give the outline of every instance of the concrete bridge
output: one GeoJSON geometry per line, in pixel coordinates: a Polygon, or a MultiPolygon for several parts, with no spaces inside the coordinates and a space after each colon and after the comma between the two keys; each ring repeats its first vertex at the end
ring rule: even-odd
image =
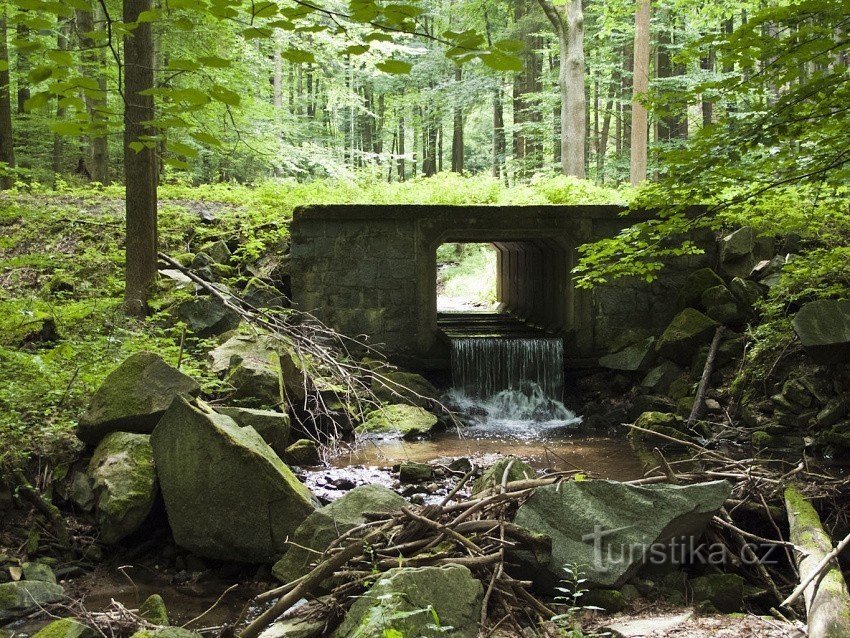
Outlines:
{"type": "MultiPolygon", "coordinates": [[[[638,327],[660,330],[676,313],[673,302],[686,270],[714,263],[713,242],[705,241],[706,255],[681,259],[656,282],[625,280],[590,291],[575,288],[571,275],[579,245],[617,234],[623,228],[648,217],[646,213],[626,213],[622,207],[606,205],[543,206],[341,205],[319,205],[296,208],[291,227],[292,298],[297,307],[347,335],[362,335],[396,361],[423,370],[449,368],[450,341],[438,321],[436,286],[436,250],[442,243],[469,242],[492,243],[497,249],[497,295],[501,309],[533,328],[564,338],[566,357],[576,359],[596,356],[624,329],[638,327]]],[[[453,326],[464,318],[452,317],[453,326]]]]}

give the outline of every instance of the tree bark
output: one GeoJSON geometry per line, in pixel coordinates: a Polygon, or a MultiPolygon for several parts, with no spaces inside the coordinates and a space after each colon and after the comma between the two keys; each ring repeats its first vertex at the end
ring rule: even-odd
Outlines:
{"type": "MultiPolygon", "coordinates": [[[[28,82],[28,74],[30,70],[30,63],[29,54],[24,51],[18,51],[17,60],[17,72],[18,76],[17,87],[17,113],[22,115],[26,113],[26,103],[29,99],[31,94],[28,82]]],[[[24,24],[19,22],[17,26],[17,37],[19,41],[26,42],[30,36],[29,28],[24,24]]]]}
{"type": "MultiPolygon", "coordinates": [[[[63,157],[64,141],[61,135],[54,133],[53,140],[52,159],[51,166],[54,177],[54,185],[57,176],[61,173],[63,157]]],[[[69,30],[69,21],[64,21],[60,18],[57,24],[57,50],[63,51],[68,50],[69,44],[68,40],[69,30]]],[[[57,102],[56,113],[56,117],[57,121],[61,121],[65,114],[65,108],[57,102]]]]}
{"type": "MultiPolygon", "coordinates": [[[[850,635],[850,596],[837,559],[832,558],[815,579],[807,585],[803,592],[807,614],[808,638],[842,638],[850,635]]],[[[824,530],[817,512],[801,493],[793,486],[788,486],[784,493],[790,531],[789,540],[807,553],[797,560],[801,582],[805,582],[812,573],[820,570],[822,561],[828,558],[832,549],[832,542],[824,530]]]]}
{"type": "Polygon", "coordinates": [[[560,14],[552,2],[548,0],[537,0],[557,33],[561,61],[558,81],[561,100],[561,166],[564,174],[581,178],[585,177],[585,152],[587,137],[587,126],[586,99],[584,79],[585,72],[584,39],[584,23],[582,0],[570,0],[565,7],[565,15],[560,14]]]}
{"type": "Polygon", "coordinates": [[[11,175],[4,174],[6,170],[16,168],[13,138],[10,85],[10,76],[8,64],[9,60],[7,38],[7,12],[6,3],[3,3],[0,13],[0,62],[5,62],[0,69],[0,161],[5,165],[0,176],[0,189],[10,189],[13,183],[11,175]]]}
{"type": "MultiPolygon", "coordinates": [[[[542,37],[536,33],[536,29],[530,31],[525,27],[519,37],[524,41],[526,46],[522,54],[523,70],[514,76],[513,89],[513,158],[517,161],[516,172],[519,176],[529,176],[542,166],[542,147],[535,129],[542,119],[542,113],[530,96],[535,93],[540,93],[541,87],[542,62],[538,50],[542,48],[542,37]]],[[[515,0],[514,18],[517,25],[521,24],[529,12],[527,0],[515,0]]]]}
{"type": "MultiPolygon", "coordinates": [[[[126,211],[125,306],[128,313],[135,316],[145,315],[157,269],[157,203],[156,160],[153,143],[147,143],[145,138],[154,134],[146,123],[154,119],[154,105],[152,96],[142,93],[154,87],[153,60],[154,51],[151,23],[142,21],[124,39],[124,126],[124,156],[126,211]],[[142,144],[140,149],[132,147],[142,144]]],[[[123,0],[123,19],[125,23],[134,24],[141,13],[151,9],[151,0],[123,0]]]]}
{"type": "MultiPolygon", "coordinates": [[[[457,103],[454,108],[453,119],[453,130],[451,160],[451,168],[452,172],[463,173],[464,169],[464,121],[462,107],[457,103]]],[[[456,84],[460,84],[462,80],[462,69],[458,66],[455,70],[455,80],[456,84]]]]}
{"type": "Polygon", "coordinates": [[[646,107],[638,101],[648,91],[650,50],[649,42],[650,0],[637,0],[635,19],[633,88],[631,128],[631,184],[635,186],[646,180],[648,159],[648,113],[646,107]]]}
{"type": "Polygon", "coordinates": [[[107,122],[106,109],[107,105],[106,80],[101,70],[105,63],[101,49],[91,34],[96,30],[95,17],[100,21],[98,5],[94,2],[89,10],[77,9],[75,17],[77,35],[81,48],[82,74],[97,81],[101,95],[96,98],[87,93],[84,98],[91,122],[90,148],[86,158],[89,174],[92,180],[104,184],[110,183],[109,172],[108,141],[105,133],[107,122]]]}

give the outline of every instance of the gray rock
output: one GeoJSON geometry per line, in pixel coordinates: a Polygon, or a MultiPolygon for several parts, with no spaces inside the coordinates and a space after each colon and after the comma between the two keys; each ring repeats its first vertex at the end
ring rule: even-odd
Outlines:
{"type": "Polygon", "coordinates": [[[734,613],[742,610],[744,601],[744,581],[742,577],[736,574],[728,573],[717,573],[691,579],[687,582],[693,603],[710,602],[720,613],[734,613]]]}
{"type": "Polygon", "coordinates": [[[710,268],[701,268],[690,273],[686,278],[679,291],[677,299],[677,306],[679,310],[689,307],[702,310],[701,297],[704,291],[714,286],[723,285],[723,279],[710,268]]]}
{"type": "Polygon", "coordinates": [[[95,638],[100,635],[96,630],[71,618],[65,618],[53,621],[34,634],[33,638],[95,638]]]}
{"type": "Polygon", "coordinates": [[[282,457],[287,447],[291,425],[290,417],[286,413],[265,410],[235,407],[218,407],[216,411],[231,418],[241,427],[252,427],[277,454],[282,457]]]}
{"type": "Polygon", "coordinates": [[[149,435],[120,432],[113,432],[103,439],[96,449],[88,467],[88,473],[96,499],[95,510],[101,533],[101,539],[107,543],[115,543],[139,529],[151,511],[157,494],[157,483],[151,444],[149,435]]]}
{"type": "Polygon", "coordinates": [[[10,620],[26,615],[42,606],[62,601],[64,597],[64,589],[58,584],[36,580],[23,580],[19,581],[0,584],[0,621],[10,620]]]}
{"type": "Polygon", "coordinates": [[[25,580],[33,580],[54,583],[54,585],[57,581],[56,577],[51,567],[43,563],[33,562],[26,562],[22,564],[22,573],[25,580]]]}
{"type": "Polygon", "coordinates": [[[151,433],[162,415],[177,395],[197,396],[201,390],[197,382],[166,363],[158,355],[148,352],[139,352],[129,357],[109,374],[92,398],[87,410],[80,419],[77,430],[77,437],[91,445],[96,445],[106,434],[117,431],[151,433]]]}
{"type": "Polygon", "coordinates": [[[819,300],[805,304],[798,312],[792,321],[793,328],[808,355],[818,363],[830,364],[850,361],[850,300],[819,300]]]}
{"type": "Polygon", "coordinates": [[[815,429],[821,429],[831,427],[843,419],[850,411],[850,396],[845,395],[831,399],[817,415],[814,424],[815,429]]]}
{"type": "Polygon", "coordinates": [[[437,417],[420,407],[406,404],[393,404],[378,409],[368,414],[366,421],[354,430],[359,434],[399,437],[410,439],[429,435],[439,423],[437,417]]]}
{"type": "Polygon", "coordinates": [[[318,465],[321,461],[321,458],[318,446],[316,442],[308,439],[299,439],[286,448],[282,457],[286,463],[294,466],[305,467],[318,465]]]}
{"type": "Polygon", "coordinates": [[[533,531],[551,536],[552,542],[552,557],[548,570],[539,576],[538,585],[549,592],[564,577],[564,565],[581,565],[590,586],[607,588],[620,586],[638,570],[646,559],[665,558],[660,562],[675,563],[675,556],[660,550],[674,538],[692,538],[700,535],[711,518],[730,495],[731,487],[725,480],[685,486],[666,485],[633,486],[611,481],[592,480],[588,481],[569,481],[536,489],[532,495],[517,511],[515,522],[533,531]]]}
{"type": "Polygon", "coordinates": [[[763,297],[764,291],[760,285],[750,280],[734,277],[729,285],[729,289],[737,301],[744,309],[751,310],[757,301],[763,297]]]}
{"type": "Polygon", "coordinates": [[[743,227],[720,240],[720,261],[723,272],[732,277],[745,277],[749,275],[756,264],[757,260],[753,253],[756,246],[756,239],[753,229],[749,227],[743,227]]]}
{"type": "Polygon", "coordinates": [[[399,479],[401,483],[416,483],[430,480],[434,475],[433,469],[428,463],[404,462],[399,466],[399,479]]]}
{"type": "Polygon", "coordinates": [[[292,543],[283,556],[273,567],[273,574],[283,582],[289,582],[307,573],[310,565],[319,556],[313,550],[321,552],[325,550],[331,542],[347,531],[366,522],[363,512],[389,512],[396,511],[408,504],[405,499],[381,485],[367,485],[355,488],[337,500],[309,515],[298,527],[292,537],[292,543]]]}
{"type": "Polygon", "coordinates": [[[186,300],[177,305],[176,314],[179,319],[186,324],[188,330],[197,336],[203,338],[219,335],[237,328],[242,320],[238,312],[225,306],[220,300],[212,296],[201,296],[186,300]]]}
{"type": "Polygon", "coordinates": [[[662,395],[668,392],[671,385],[684,374],[684,370],[678,365],[671,361],[663,361],[649,371],[639,385],[639,390],[645,393],[659,394],[662,395]]]}
{"type": "Polygon", "coordinates": [[[387,371],[378,373],[380,376],[373,376],[371,386],[376,398],[389,403],[398,403],[407,402],[423,408],[428,407],[439,395],[438,390],[422,376],[414,373],[399,371],[387,371]]]}
{"type": "Polygon", "coordinates": [[[482,474],[474,483],[471,491],[473,495],[479,494],[495,485],[501,485],[506,470],[510,467],[507,478],[507,482],[535,478],[536,474],[533,468],[527,463],[518,457],[512,456],[506,456],[497,461],[485,470],[482,474]]]}
{"type": "Polygon", "coordinates": [[[388,634],[424,638],[477,638],[484,587],[465,566],[447,565],[442,567],[396,568],[384,573],[366,594],[355,601],[335,634],[334,638],[385,638],[388,634]]]}
{"type": "Polygon", "coordinates": [[[87,512],[92,510],[95,504],[95,496],[92,487],[90,478],[83,472],[76,472],[71,481],[68,491],[68,496],[71,501],[82,510],[87,512]]]}
{"type": "Polygon", "coordinates": [[[201,556],[216,559],[244,562],[273,562],[286,550],[286,539],[315,508],[313,496],[253,428],[238,426],[231,418],[192,406],[183,399],[177,399],[165,414],[152,435],[154,457],[170,525],[177,544],[201,556]]]}
{"type": "Polygon", "coordinates": [[[739,325],[744,321],[746,317],[743,311],[739,306],[737,299],[725,285],[711,287],[705,291],[702,296],[702,304],[705,309],[705,314],[719,323],[729,326],[735,326],[739,325]]]}
{"type": "Polygon", "coordinates": [[[663,333],[656,345],[656,351],[662,357],[684,366],[689,365],[700,346],[710,342],[719,324],[712,319],[692,308],[687,308],[675,316],[663,333]]]}
{"type": "Polygon", "coordinates": [[[214,263],[225,264],[229,262],[232,255],[232,253],[227,244],[223,240],[220,240],[205,244],[201,247],[199,252],[202,252],[209,256],[214,263]]]}
{"type": "Polygon", "coordinates": [[[273,286],[256,277],[249,280],[244,289],[242,296],[248,303],[256,308],[267,309],[283,307],[288,306],[288,301],[284,295],[273,286]]]}
{"type": "Polygon", "coordinates": [[[627,347],[617,352],[603,356],[599,360],[599,365],[605,368],[622,371],[646,371],[651,364],[655,354],[654,350],[655,338],[650,337],[642,341],[627,347]]]}

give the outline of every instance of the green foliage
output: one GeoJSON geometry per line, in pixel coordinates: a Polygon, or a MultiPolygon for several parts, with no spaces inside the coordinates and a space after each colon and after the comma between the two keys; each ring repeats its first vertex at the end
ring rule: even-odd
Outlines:
{"type": "Polygon", "coordinates": [[[563,569],[566,576],[561,582],[560,586],[556,587],[558,594],[555,598],[556,603],[564,610],[551,619],[555,624],[564,638],[595,638],[598,634],[589,634],[584,632],[581,625],[581,614],[586,611],[600,611],[600,607],[582,605],[580,599],[589,591],[584,585],[588,580],[582,576],[582,570],[577,565],[565,565],[563,569]]]}

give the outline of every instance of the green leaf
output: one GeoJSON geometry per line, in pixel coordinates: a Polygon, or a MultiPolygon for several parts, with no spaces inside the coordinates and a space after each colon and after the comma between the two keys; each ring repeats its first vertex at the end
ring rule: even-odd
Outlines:
{"type": "Polygon", "coordinates": [[[525,48],[525,43],[520,40],[514,39],[503,39],[494,43],[493,47],[509,53],[517,53],[523,51],[525,48]]]}
{"type": "Polygon", "coordinates": [[[51,97],[48,92],[40,92],[34,94],[24,102],[25,111],[29,112],[42,107],[49,103],[51,97]]]}
{"type": "Polygon", "coordinates": [[[128,147],[136,153],[140,153],[145,147],[144,143],[137,141],[128,143],[128,147]]]}
{"type": "Polygon", "coordinates": [[[172,152],[192,158],[196,157],[198,153],[197,149],[188,145],[178,142],[172,141],[167,142],[167,149],[172,152]]]}
{"type": "Polygon", "coordinates": [[[361,55],[369,51],[370,47],[367,45],[352,45],[347,47],[341,51],[341,54],[346,55],[361,55]]]}
{"type": "Polygon", "coordinates": [[[219,147],[223,144],[218,138],[208,133],[201,131],[194,131],[190,132],[190,136],[200,142],[212,146],[219,147]]]}
{"type": "Polygon", "coordinates": [[[33,84],[37,84],[51,77],[53,73],[53,68],[49,66],[40,66],[31,70],[28,74],[29,81],[33,84]]]}
{"type": "Polygon", "coordinates": [[[167,157],[163,159],[163,164],[182,170],[187,170],[191,167],[188,162],[171,157],[167,157]]]}
{"type": "Polygon", "coordinates": [[[352,20],[356,22],[367,23],[374,21],[380,14],[380,10],[377,4],[374,0],[351,0],[349,4],[349,14],[352,20]]]}
{"type": "Polygon", "coordinates": [[[258,2],[253,5],[252,10],[252,14],[254,18],[267,18],[278,14],[279,8],[277,4],[273,2],[258,2]]]}
{"type": "Polygon", "coordinates": [[[59,135],[68,136],[78,136],[84,134],[84,128],[80,123],[72,121],[60,121],[58,122],[51,122],[49,126],[52,131],[59,135]]]}
{"type": "Polygon", "coordinates": [[[185,71],[194,71],[202,67],[197,61],[186,59],[170,59],[168,65],[168,70],[185,71]]]}
{"type": "Polygon", "coordinates": [[[313,53],[308,51],[293,48],[289,48],[281,52],[281,57],[293,63],[308,63],[316,61],[313,53]]]}
{"type": "Polygon", "coordinates": [[[73,65],[74,61],[71,53],[67,51],[57,50],[54,50],[47,52],[47,57],[57,64],[69,67],[73,65]]]}
{"type": "Polygon", "coordinates": [[[217,101],[218,101],[230,106],[237,107],[241,104],[241,96],[237,93],[220,85],[214,85],[210,90],[210,96],[217,101]]]}
{"type": "Polygon", "coordinates": [[[271,28],[265,27],[249,27],[242,32],[244,38],[248,40],[261,39],[267,39],[272,35],[273,31],[271,28]]]}
{"type": "Polygon", "coordinates": [[[404,61],[393,59],[389,59],[376,63],[376,68],[388,74],[408,74],[413,66],[409,63],[404,61]]]}
{"type": "Polygon", "coordinates": [[[488,53],[483,53],[478,55],[484,64],[493,69],[499,71],[508,71],[517,72],[523,70],[523,66],[522,61],[517,57],[495,50],[488,53]]]}
{"type": "Polygon", "coordinates": [[[366,35],[363,39],[367,42],[379,41],[384,42],[393,42],[393,37],[388,33],[379,31],[375,31],[366,35]]]}
{"type": "Polygon", "coordinates": [[[202,56],[198,58],[198,62],[199,62],[204,66],[215,68],[228,68],[232,66],[232,61],[227,59],[216,56],[202,56]]]}
{"type": "Polygon", "coordinates": [[[139,15],[136,21],[138,23],[148,23],[153,22],[160,18],[162,12],[158,9],[149,9],[151,10],[142,11],[139,15]]]}

